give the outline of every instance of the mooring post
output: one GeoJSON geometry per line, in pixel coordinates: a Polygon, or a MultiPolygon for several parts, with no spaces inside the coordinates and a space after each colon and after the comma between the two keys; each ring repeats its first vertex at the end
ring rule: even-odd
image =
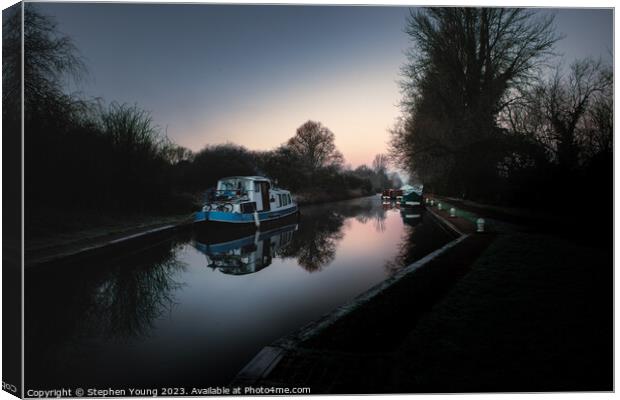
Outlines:
{"type": "Polygon", "coordinates": [[[455,216],[456,218],[456,211],[454,207],[451,207],[449,213],[450,211],[450,217],[454,218],[455,216]]]}
{"type": "Polygon", "coordinates": [[[442,204],[440,203],[439,202],[437,207],[440,212],[442,209],[442,204]]]}
{"type": "Polygon", "coordinates": [[[477,221],[477,232],[481,233],[485,231],[484,230],[485,220],[482,218],[478,218],[477,221]]]}

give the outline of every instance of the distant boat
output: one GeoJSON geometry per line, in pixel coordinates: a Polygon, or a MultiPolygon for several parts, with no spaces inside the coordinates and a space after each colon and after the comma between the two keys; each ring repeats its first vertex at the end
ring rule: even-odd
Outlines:
{"type": "Polygon", "coordinates": [[[385,201],[400,201],[403,195],[403,194],[402,190],[398,189],[385,189],[382,194],[382,199],[385,201]]]}
{"type": "Polygon", "coordinates": [[[402,192],[401,206],[408,207],[412,207],[419,206],[423,205],[423,185],[405,185],[401,188],[402,192]]]}
{"type": "Polygon", "coordinates": [[[298,214],[298,207],[288,190],[273,187],[271,181],[267,178],[259,176],[234,176],[220,179],[216,188],[209,191],[202,209],[195,213],[194,222],[202,226],[259,228],[265,224],[272,224],[285,218],[294,216],[298,214]]]}

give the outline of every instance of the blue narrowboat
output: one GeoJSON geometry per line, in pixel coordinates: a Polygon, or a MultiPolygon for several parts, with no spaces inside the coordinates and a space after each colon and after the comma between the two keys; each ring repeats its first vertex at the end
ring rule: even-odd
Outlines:
{"type": "Polygon", "coordinates": [[[276,188],[267,177],[255,176],[234,176],[220,179],[216,188],[208,191],[204,204],[201,210],[195,213],[194,222],[202,226],[241,227],[257,229],[266,224],[273,224],[286,218],[298,215],[298,207],[288,190],[276,188]]]}
{"type": "Polygon", "coordinates": [[[401,188],[402,191],[401,206],[406,207],[414,207],[423,206],[423,185],[406,185],[401,188]]]}

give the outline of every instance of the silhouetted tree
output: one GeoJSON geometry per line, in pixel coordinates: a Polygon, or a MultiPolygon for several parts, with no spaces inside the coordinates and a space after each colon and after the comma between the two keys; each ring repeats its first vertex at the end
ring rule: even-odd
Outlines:
{"type": "Polygon", "coordinates": [[[550,78],[542,78],[530,87],[520,91],[520,98],[504,110],[501,121],[510,132],[510,152],[500,164],[500,170],[511,186],[529,187],[530,191],[520,197],[543,197],[550,198],[566,196],[574,181],[581,181],[593,194],[609,184],[605,179],[610,173],[613,135],[612,102],[613,75],[610,67],[599,61],[586,59],[574,62],[566,72],[559,64],[550,78]]]}
{"type": "Polygon", "coordinates": [[[302,173],[303,161],[298,154],[286,145],[282,145],[274,150],[265,152],[259,155],[258,160],[259,168],[264,174],[277,181],[279,186],[288,188],[295,191],[304,187],[308,184],[307,175],[302,173]]]}
{"type": "Polygon", "coordinates": [[[220,178],[228,176],[243,175],[257,175],[257,156],[242,146],[230,143],[218,145],[208,145],[200,151],[195,154],[192,161],[187,167],[185,173],[180,177],[184,182],[184,186],[201,191],[214,186],[220,178]]]}
{"type": "Polygon", "coordinates": [[[552,31],[552,17],[537,17],[533,11],[522,9],[494,8],[441,8],[437,7],[411,12],[406,31],[414,44],[403,70],[403,80],[405,118],[392,132],[392,156],[408,173],[417,172],[421,179],[447,191],[481,193],[490,191],[496,177],[496,165],[503,155],[502,130],[497,127],[497,115],[511,100],[511,89],[524,83],[536,73],[537,69],[551,52],[553,45],[558,38],[552,31]]]}
{"type": "MultiPolygon", "coordinates": [[[[33,111],[32,107],[42,111],[58,102],[65,103],[68,99],[62,89],[63,79],[78,80],[85,74],[86,69],[77,49],[69,37],[60,33],[55,22],[51,17],[43,15],[33,3],[25,3],[24,8],[23,20],[24,36],[24,63],[23,67],[24,79],[24,99],[27,111],[33,111]]],[[[21,35],[22,17],[21,13],[14,13],[3,23],[3,32],[8,35],[4,37],[3,70],[3,96],[7,98],[16,98],[21,91],[21,35]]]]}
{"type": "Polygon", "coordinates": [[[341,168],[343,161],[343,156],[337,149],[335,145],[335,134],[318,122],[312,121],[308,121],[297,129],[296,135],[287,142],[287,145],[293,154],[300,159],[304,166],[310,174],[315,174],[320,168],[341,168]]]}
{"type": "MultiPolygon", "coordinates": [[[[601,149],[605,151],[610,148],[611,138],[611,126],[607,123],[610,117],[604,117],[606,106],[611,103],[611,93],[613,81],[611,67],[604,68],[600,61],[586,60],[578,60],[572,64],[568,75],[564,75],[558,66],[554,77],[549,81],[535,88],[534,95],[539,102],[545,119],[548,123],[548,129],[542,129],[539,133],[539,137],[553,154],[559,165],[564,169],[568,170],[577,168],[587,154],[595,153],[601,149]],[[598,106],[596,110],[592,107],[593,103],[598,106]]],[[[530,110],[531,114],[536,111],[530,110]]]]}
{"type": "Polygon", "coordinates": [[[389,163],[389,160],[387,156],[383,154],[377,154],[374,159],[373,162],[373,169],[376,173],[381,174],[386,174],[389,163]]]}

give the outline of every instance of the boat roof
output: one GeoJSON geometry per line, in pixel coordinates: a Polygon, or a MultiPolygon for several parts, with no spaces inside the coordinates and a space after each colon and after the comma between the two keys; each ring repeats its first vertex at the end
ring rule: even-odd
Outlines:
{"type": "Polygon", "coordinates": [[[230,180],[235,179],[242,180],[261,181],[270,181],[270,179],[265,177],[259,176],[230,176],[228,177],[220,178],[219,181],[226,180],[230,180]]]}

